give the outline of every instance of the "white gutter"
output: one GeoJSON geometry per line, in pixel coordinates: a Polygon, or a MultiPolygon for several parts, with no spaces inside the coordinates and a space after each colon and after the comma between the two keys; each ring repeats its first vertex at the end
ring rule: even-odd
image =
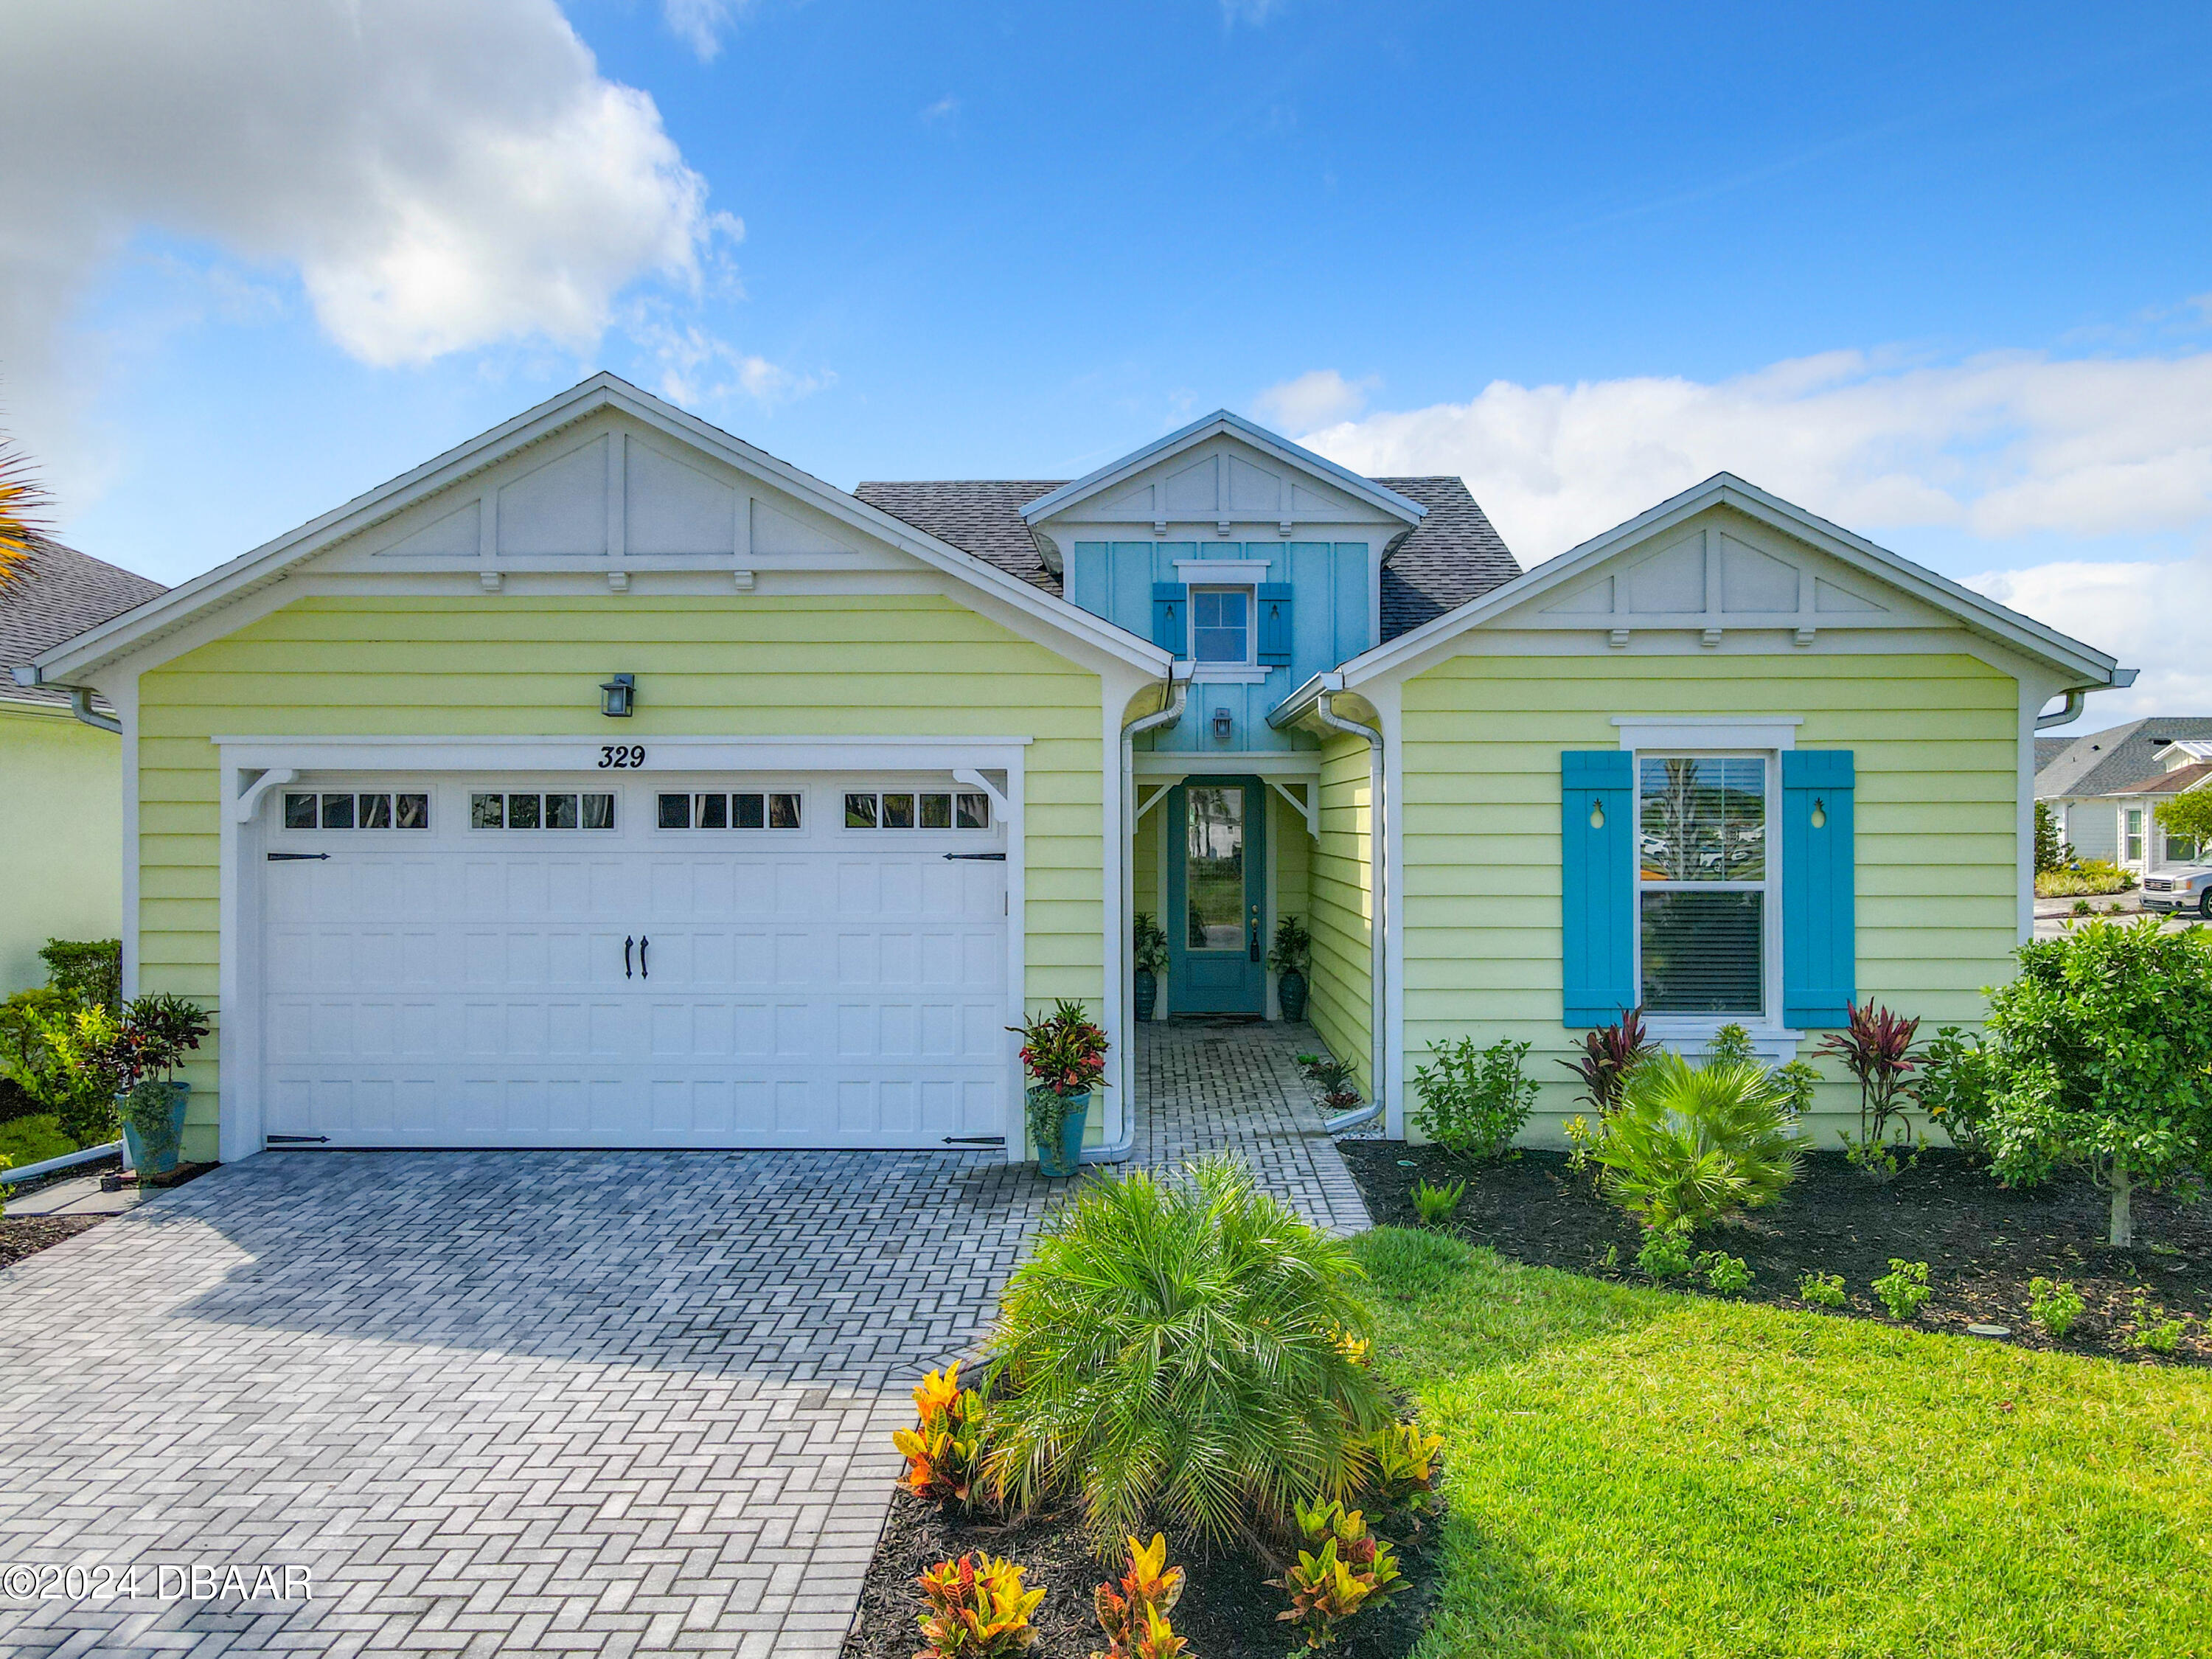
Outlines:
{"type": "MultiPolygon", "coordinates": [[[[1133,817],[1133,738],[1142,732],[1174,726],[1185,714],[1191,664],[1179,662],[1171,665],[1168,682],[1169,701],[1163,708],[1122,726],[1117,763],[1121,769],[1121,826],[1116,854],[1126,887],[1129,845],[1134,829],[1133,817]]],[[[1125,1070],[1123,1096],[1123,1133],[1117,1141],[1083,1149],[1079,1161],[1083,1164],[1114,1164],[1126,1162],[1132,1156],[1136,1132],[1135,1105],[1130,1073],[1125,1070]]],[[[1130,1026],[1135,1025],[1133,1008],[1130,1026]]]]}
{"type": "Polygon", "coordinates": [[[1314,716],[1329,729],[1363,738],[1369,744],[1370,796],[1370,865],[1375,887],[1371,939],[1370,1052],[1370,1100],[1364,1105],[1325,1121],[1324,1128],[1332,1135],[1374,1120],[1382,1113],[1387,1037],[1385,986],[1386,956],[1383,918],[1387,915],[1383,783],[1383,737],[1379,729],[1336,714],[1332,704],[1341,686],[1328,684],[1335,675],[1324,678],[1313,704],[1314,716]]]}
{"type": "MultiPolygon", "coordinates": [[[[2104,688],[2073,688],[2064,693],[2064,700],[2060,709],[2052,713],[2039,714],[2035,717],[2034,728],[2039,731],[2067,724],[2079,717],[2082,711],[2089,691],[2104,688]]],[[[2120,689],[2132,686],[2140,671],[2133,669],[2116,669],[2111,682],[2111,689],[2120,689]]]]}

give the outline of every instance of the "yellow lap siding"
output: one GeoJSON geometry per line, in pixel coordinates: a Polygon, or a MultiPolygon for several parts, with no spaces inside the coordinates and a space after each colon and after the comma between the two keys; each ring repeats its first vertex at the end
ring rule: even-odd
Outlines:
{"type": "Polygon", "coordinates": [[[1363,1091],[1372,1097],[1372,951],[1373,900],[1370,750],[1364,739],[1333,733],[1322,750],[1320,836],[1310,854],[1308,869],[1309,925],[1313,939],[1310,1020],[1334,1056],[1355,1065],[1363,1091]]]}
{"type": "MultiPolygon", "coordinates": [[[[766,597],[310,598],[143,675],[139,686],[139,985],[215,1002],[219,933],[217,735],[605,735],[595,687],[611,671],[637,673],[641,696],[624,738],[648,742],[656,735],[1026,736],[1024,994],[1032,1005],[1064,995],[1100,1005],[1103,994],[1102,687],[1098,677],[940,596],[766,597]]],[[[211,1045],[188,1074],[195,1085],[186,1156],[212,1158],[220,1090],[211,1045]]]]}
{"type": "MultiPolygon", "coordinates": [[[[1857,991],[1936,1025],[1980,1019],[1983,987],[2009,978],[2017,933],[2018,684],[1962,650],[1929,655],[1458,657],[1407,682],[1402,702],[1405,1061],[1408,1078],[1431,1041],[1471,1035],[1480,1046],[1508,1036],[1532,1043],[1528,1071],[1543,1085],[1534,1133],[1548,1137],[1573,1107],[1574,1083],[1557,1065],[1580,1034],[1560,1025],[1559,753],[1618,747],[1615,714],[1798,715],[1801,748],[1849,748],[1855,752],[1857,991]]],[[[1840,1083],[1822,1092],[1823,1114],[1851,1109],[1856,1097],[1840,1083]]]]}

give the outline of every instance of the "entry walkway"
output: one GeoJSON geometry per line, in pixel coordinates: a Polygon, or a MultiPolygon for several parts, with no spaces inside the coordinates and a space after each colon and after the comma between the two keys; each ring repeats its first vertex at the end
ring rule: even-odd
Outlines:
{"type": "Polygon", "coordinates": [[[1224,1020],[1179,1019],[1137,1025],[1140,1100],[1133,1161],[1152,1167],[1174,1167],[1194,1157],[1229,1151],[1249,1164],[1261,1186],[1291,1203],[1313,1224],[1339,1235],[1362,1231],[1372,1224],[1355,1182],[1322,1125],[1322,1115],[1295,1062],[1299,1052],[1322,1052],[1324,1047],[1309,1026],[1224,1020]]]}

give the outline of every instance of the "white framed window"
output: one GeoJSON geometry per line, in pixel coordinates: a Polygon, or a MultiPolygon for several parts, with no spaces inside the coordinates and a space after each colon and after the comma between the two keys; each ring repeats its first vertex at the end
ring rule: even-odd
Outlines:
{"type": "Polygon", "coordinates": [[[1640,1001],[1658,1030],[1673,1022],[1771,1024],[1778,1008],[1780,902],[1778,839],[1769,833],[1778,817],[1778,767],[1772,753],[1671,753],[1636,752],[1635,969],[1640,1001]]]}
{"type": "Polygon", "coordinates": [[[531,791],[471,793],[470,826],[471,830],[541,831],[609,830],[616,829],[616,796],[609,792],[531,791]]]}
{"type": "Polygon", "coordinates": [[[2195,864],[2199,859],[2199,843],[2196,839],[2168,833],[2164,836],[2164,861],[2169,864],[2195,864]]]}
{"type": "Polygon", "coordinates": [[[988,795],[980,792],[921,791],[848,792],[844,797],[844,827],[848,830],[988,830],[990,826],[988,795]]]}
{"type": "Polygon", "coordinates": [[[799,793],[785,791],[696,792],[661,792],[657,794],[655,823],[659,830],[797,830],[802,828],[802,800],[799,793]]]}
{"type": "Polygon", "coordinates": [[[1193,587],[1189,597],[1192,658],[1195,664],[1242,666],[1254,663],[1253,589],[1246,586],[1193,587]]]}
{"type": "Polygon", "coordinates": [[[2123,862],[2141,863],[2144,857],[2145,835],[2145,809],[2139,807],[2124,808],[2124,842],[2123,862]]]}
{"type": "Polygon", "coordinates": [[[284,794],[282,824],[286,830],[428,830],[430,826],[429,793],[427,790],[404,790],[288,792],[284,794]]]}

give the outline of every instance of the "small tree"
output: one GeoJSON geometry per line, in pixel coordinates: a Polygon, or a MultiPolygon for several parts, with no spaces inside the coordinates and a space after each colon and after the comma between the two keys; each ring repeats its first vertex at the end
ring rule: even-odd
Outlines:
{"type": "Polygon", "coordinates": [[[2055,812],[2047,802],[2037,801],[2034,810],[2034,866],[2036,873],[2040,874],[2063,868],[2075,857],[2073,847],[2061,838],[2055,812]]]}
{"type": "Polygon", "coordinates": [[[2212,790],[2195,787],[2155,807],[2154,815],[2160,828],[2169,836],[2195,841],[2201,848],[2212,842],[2212,790]]]}
{"type": "Polygon", "coordinates": [[[1983,1131],[1997,1174],[2009,1183],[2032,1184],[2063,1165],[2084,1167],[2110,1196],[2110,1243],[2132,1246],[2131,1194],[2137,1187],[2154,1188],[2212,1178],[2212,930],[2165,933],[2156,920],[2128,925],[2096,921],[2080,925],[2062,937],[2020,947],[2020,976],[1990,994],[1983,1131]]]}

